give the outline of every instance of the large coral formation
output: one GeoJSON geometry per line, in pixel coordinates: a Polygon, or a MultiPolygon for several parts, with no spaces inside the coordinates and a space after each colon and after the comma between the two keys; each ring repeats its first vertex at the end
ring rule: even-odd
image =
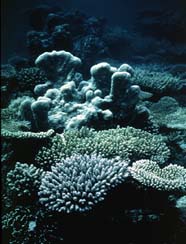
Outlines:
{"type": "MultiPolygon", "coordinates": [[[[40,68],[44,70],[51,82],[50,87],[45,84],[40,88],[41,90],[45,86],[43,95],[40,91],[39,93],[37,85],[35,88],[40,95],[37,100],[33,102],[28,100],[23,102],[21,106],[22,113],[30,116],[23,116],[27,120],[34,124],[37,130],[46,130],[52,128],[57,131],[60,132],[66,129],[79,128],[83,126],[89,126],[98,127],[98,120],[100,127],[102,122],[109,126],[113,124],[121,124],[123,125],[141,115],[141,109],[137,105],[140,99],[142,92],[139,86],[130,84],[130,78],[133,74],[133,68],[127,64],[121,65],[118,69],[106,63],[99,63],[91,68],[91,78],[87,81],[82,81],[78,84],[76,84],[76,79],[73,79],[77,68],[80,64],[80,59],[65,51],[54,51],[50,53],[45,53],[41,55],[36,59],[36,63],[40,68]],[[32,116],[27,112],[31,110],[32,116]]],[[[146,117],[148,117],[148,110],[143,110],[146,117]]]]}
{"type": "Polygon", "coordinates": [[[31,18],[31,25],[35,28],[27,33],[27,45],[30,52],[31,56],[35,58],[42,53],[47,51],[58,50],[62,50],[69,51],[73,53],[82,59],[87,65],[83,68],[86,69],[99,57],[102,57],[106,52],[105,43],[102,37],[104,32],[105,22],[103,19],[94,17],[88,17],[84,14],[77,11],[65,13],[62,11],[55,9],[46,11],[46,8],[40,8],[38,13],[38,9],[32,11],[31,18]],[[40,12],[41,16],[37,16],[40,12]]]}
{"type": "Polygon", "coordinates": [[[131,127],[121,128],[99,131],[90,130],[83,128],[79,131],[74,130],[68,131],[61,135],[56,135],[48,145],[48,146],[42,148],[38,153],[36,157],[36,161],[39,166],[49,169],[51,165],[55,165],[55,163],[60,162],[64,158],[68,157],[74,154],[88,154],[95,153],[111,159],[113,158],[125,160],[131,160],[148,159],[155,160],[161,164],[162,164],[168,159],[170,152],[166,145],[163,141],[162,137],[158,135],[154,135],[139,129],[135,129],[131,127]]]}
{"type": "Polygon", "coordinates": [[[126,171],[127,167],[127,163],[122,161],[116,162],[92,154],[93,155],[75,155],[60,161],[56,165],[51,167],[51,171],[47,171],[42,180],[39,193],[40,201],[45,207],[54,211],[70,213],[71,212],[82,212],[90,210],[96,204],[101,201],[103,201],[109,190],[124,182],[127,175],[126,171]]]}
{"type": "Polygon", "coordinates": [[[105,29],[105,20],[86,16],[78,12],[66,13],[56,8],[40,7],[29,11],[32,30],[27,35],[27,44],[30,54],[27,59],[17,56],[10,59],[8,65],[1,65],[1,79],[2,111],[1,115],[2,125],[1,133],[2,137],[2,210],[3,243],[47,243],[75,242],[84,242],[82,229],[97,241],[97,236],[110,241],[117,242],[123,234],[123,226],[127,226],[125,237],[125,243],[149,243],[154,232],[153,243],[182,243],[181,238],[185,233],[185,209],[186,171],[185,167],[186,157],[185,125],[186,117],[185,105],[186,83],[186,68],[185,63],[186,47],[180,38],[185,31],[185,16],[169,13],[154,11],[150,18],[148,11],[143,13],[140,23],[153,27],[145,30],[150,37],[126,29],[113,27],[105,29]],[[133,68],[127,64],[122,64],[123,60],[132,63],[133,68]],[[158,34],[158,41],[150,34],[158,34]],[[158,33],[153,32],[158,26],[158,33]],[[179,35],[175,35],[174,27],[179,35]]]}
{"type": "Polygon", "coordinates": [[[169,191],[177,191],[186,192],[186,170],[184,167],[177,165],[170,164],[167,166],[161,169],[156,162],[155,162],[148,160],[140,160],[133,163],[133,165],[129,169],[132,175],[132,177],[144,185],[147,186],[160,190],[169,191]]]}
{"type": "Polygon", "coordinates": [[[50,52],[46,52],[40,55],[35,61],[35,63],[38,67],[44,71],[47,76],[47,78],[51,81],[55,82],[54,86],[57,86],[56,82],[59,82],[60,87],[65,81],[71,81],[77,69],[81,64],[81,60],[70,53],[69,52],[61,51],[55,52],[57,51],[54,51],[50,52]]]}

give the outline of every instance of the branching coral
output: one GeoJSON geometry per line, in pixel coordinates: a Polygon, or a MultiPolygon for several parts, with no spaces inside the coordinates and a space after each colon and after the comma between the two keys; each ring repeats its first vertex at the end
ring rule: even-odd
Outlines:
{"type": "Polygon", "coordinates": [[[133,178],[135,179],[144,185],[147,186],[160,190],[171,191],[181,191],[186,192],[186,168],[185,168],[181,166],[170,164],[162,169],[159,167],[157,163],[149,160],[140,160],[133,163],[132,167],[129,167],[129,171],[131,172],[133,178]]]}
{"type": "Polygon", "coordinates": [[[135,70],[134,75],[131,79],[133,84],[137,84],[138,85],[143,89],[152,92],[156,94],[170,94],[181,93],[185,94],[186,92],[185,88],[186,86],[186,80],[181,78],[178,76],[173,76],[170,72],[166,71],[166,67],[154,65],[138,65],[140,66],[136,66],[134,70],[135,70]]]}
{"type": "Polygon", "coordinates": [[[2,216],[2,230],[4,235],[3,236],[3,242],[6,243],[10,243],[15,244],[24,243],[28,237],[29,233],[29,224],[30,222],[35,220],[35,217],[33,213],[30,209],[29,207],[24,207],[21,206],[17,207],[13,210],[2,216]]]}
{"type": "Polygon", "coordinates": [[[49,169],[51,165],[61,161],[63,158],[71,156],[74,153],[79,154],[86,154],[90,155],[92,153],[100,154],[104,157],[109,158],[114,158],[118,157],[125,160],[129,159],[133,161],[145,158],[148,159],[155,160],[160,163],[164,163],[168,159],[170,152],[166,145],[163,141],[161,136],[151,134],[147,132],[137,129],[130,127],[125,128],[121,128],[106,130],[101,131],[97,132],[96,131],[82,128],[80,132],[76,130],[68,131],[61,135],[54,136],[51,142],[47,146],[42,148],[38,153],[36,157],[36,161],[39,166],[49,169]]]}
{"type": "Polygon", "coordinates": [[[51,167],[51,171],[46,172],[41,182],[40,190],[39,192],[40,202],[45,205],[48,209],[60,212],[82,212],[86,211],[91,210],[94,205],[99,202],[103,201],[109,190],[124,182],[127,175],[126,168],[127,170],[127,163],[122,161],[116,162],[112,160],[105,159],[99,156],[93,154],[89,156],[87,155],[75,155],[65,159],[55,165],[51,167]]]}
{"type": "Polygon", "coordinates": [[[36,192],[39,187],[40,181],[42,177],[43,170],[36,167],[33,164],[29,165],[25,163],[21,163],[17,162],[14,169],[9,171],[7,175],[7,179],[6,181],[8,194],[12,194],[18,197],[29,196],[30,196],[36,192]]]}
{"type": "Polygon", "coordinates": [[[60,231],[57,221],[52,216],[41,210],[36,206],[19,206],[14,209],[8,212],[2,216],[2,239],[3,243],[19,244],[22,243],[40,243],[47,244],[45,243],[51,244],[63,240],[61,226],[60,227],[60,231]]]}
{"type": "Polygon", "coordinates": [[[35,85],[43,83],[45,83],[47,80],[46,76],[43,71],[42,72],[39,68],[33,67],[29,67],[31,68],[23,68],[19,71],[16,73],[16,77],[15,78],[18,84],[19,89],[20,91],[31,90],[31,91],[33,90],[35,85]]]}
{"type": "Polygon", "coordinates": [[[186,108],[184,107],[180,107],[178,102],[173,98],[172,97],[164,96],[166,97],[162,97],[158,102],[154,103],[150,103],[147,106],[150,110],[153,117],[153,120],[158,124],[163,127],[168,127],[166,128],[172,129],[185,130],[186,128],[186,108]]]}

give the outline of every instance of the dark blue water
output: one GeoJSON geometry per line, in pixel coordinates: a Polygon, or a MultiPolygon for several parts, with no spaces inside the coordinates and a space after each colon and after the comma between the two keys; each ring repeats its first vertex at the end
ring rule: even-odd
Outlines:
{"type": "Polygon", "coordinates": [[[159,244],[185,244],[186,236],[186,21],[186,0],[180,0],[20,0],[2,0],[1,9],[1,140],[2,226],[1,244],[55,244],[86,243],[159,244]]]}

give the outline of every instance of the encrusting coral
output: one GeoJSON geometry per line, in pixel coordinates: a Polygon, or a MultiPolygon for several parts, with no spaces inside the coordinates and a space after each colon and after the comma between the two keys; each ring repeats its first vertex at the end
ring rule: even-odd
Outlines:
{"type": "Polygon", "coordinates": [[[109,190],[115,187],[124,181],[128,174],[127,171],[127,163],[123,161],[116,162],[112,159],[109,160],[93,154],[91,155],[75,155],[62,160],[55,165],[51,167],[51,171],[47,171],[42,179],[40,188],[39,193],[39,201],[47,208],[54,211],[70,213],[73,212],[82,212],[87,211],[92,209],[94,205],[101,201],[103,201],[109,190]]]}

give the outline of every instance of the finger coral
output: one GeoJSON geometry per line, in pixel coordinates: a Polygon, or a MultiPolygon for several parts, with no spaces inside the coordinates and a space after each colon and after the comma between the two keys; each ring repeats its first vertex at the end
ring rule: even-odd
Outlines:
{"type": "MultiPolygon", "coordinates": [[[[49,80],[44,84],[35,85],[34,92],[40,95],[35,101],[30,101],[30,105],[25,106],[24,101],[21,105],[20,110],[22,115],[29,114],[30,118],[23,117],[24,119],[28,119],[37,130],[42,130],[53,129],[58,132],[76,128],[80,128],[83,126],[90,126],[96,128],[102,125],[106,128],[114,124],[126,125],[129,121],[134,120],[141,114],[137,105],[141,98],[142,91],[138,85],[132,85],[130,79],[133,75],[133,70],[131,66],[127,64],[122,64],[119,68],[113,67],[108,63],[105,62],[99,63],[91,67],[90,72],[91,76],[89,80],[85,81],[82,79],[77,81],[77,70],[82,61],[70,53],[65,51],[54,51],[41,54],[35,61],[36,65],[42,70],[44,70],[49,80]]],[[[143,109],[146,118],[148,118],[148,110],[143,109]]]]}

